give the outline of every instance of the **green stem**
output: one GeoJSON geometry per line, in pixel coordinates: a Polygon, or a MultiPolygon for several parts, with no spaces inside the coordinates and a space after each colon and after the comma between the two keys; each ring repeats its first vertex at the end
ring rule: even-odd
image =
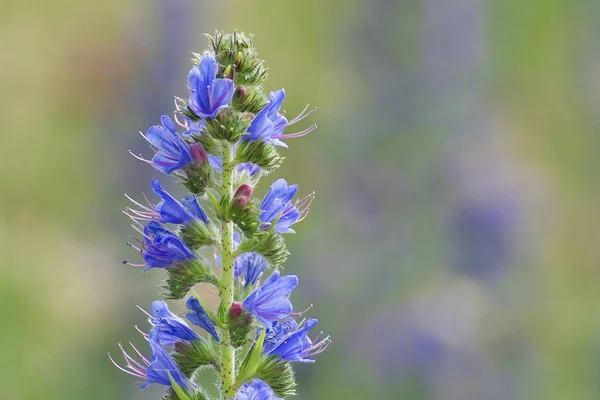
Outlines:
{"type": "MultiPolygon", "coordinates": [[[[233,302],[234,294],[234,267],[233,240],[233,223],[221,221],[221,244],[220,248],[221,260],[221,273],[219,295],[222,309],[229,311],[233,302]]],[[[231,343],[229,331],[227,327],[221,331],[221,399],[233,399],[235,396],[235,351],[231,343]]],[[[222,176],[221,195],[231,197],[233,193],[232,179],[233,171],[232,155],[231,147],[228,143],[224,143],[223,147],[222,166],[222,176]]]]}

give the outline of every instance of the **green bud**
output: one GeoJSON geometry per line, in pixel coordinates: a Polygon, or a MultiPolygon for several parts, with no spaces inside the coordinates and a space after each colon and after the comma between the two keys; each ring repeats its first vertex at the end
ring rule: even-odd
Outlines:
{"type": "Polygon", "coordinates": [[[246,344],[248,335],[253,326],[252,325],[253,319],[252,315],[245,311],[241,303],[234,301],[228,313],[227,319],[227,323],[230,334],[231,342],[234,347],[240,347],[246,344]]]}
{"type": "Polygon", "coordinates": [[[193,135],[194,139],[201,143],[206,151],[211,154],[222,154],[223,151],[221,142],[212,136],[206,133],[206,131],[202,131],[201,135],[193,135]]]}
{"type": "Polygon", "coordinates": [[[212,137],[216,139],[226,140],[232,143],[236,143],[242,136],[250,125],[251,121],[251,116],[246,114],[235,113],[230,109],[224,109],[213,119],[206,120],[205,131],[212,137]]]}
{"type": "Polygon", "coordinates": [[[260,364],[257,369],[255,377],[264,381],[271,387],[277,396],[282,398],[296,395],[296,384],[293,371],[289,363],[277,358],[277,356],[271,356],[269,357],[263,357],[260,364]]]}
{"type": "Polygon", "coordinates": [[[168,277],[163,283],[162,286],[165,291],[162,295],[167,299],[171,299],[176,300],[184,298],[190,290],[195,284],[203,282],[212,284],[218,287],[218,280],[214,274],[208,262],[202,258],[195,259],[176,263],[174,266],[166,269],[168,277]]]}
{"type": "Polygon", "coordinates": [[[173,173],[181,179],[181,183],[191,192],[200,196],[205,193],[212,180],[211,168],[209,167],[207,162],[201,163],[201,164],[193,162],[183,168],[184,174],[180,173],[173,173]]]}
{"type": "Polygon", "coordinates": [[[217,229],[213,224],[207,224],[201,221],[192,221],[180,229],[179,234],[187,246],[193,249],[197,249],[204,246],[211,246],[219,244],[219,237],[217,229]]]}
{"type": "Polygon", "coordinates": [[[247,36],[243,33],[234,32],[231,34],[224,34],[221,32],[216,32],[214,36],[208,35],[209,44],[217,59],[221,65],[233,65],[235,69],[235,75],[234,79],[236,86],[241,85],[252,85],[257,86],[264,83],[268,75],[267,70],[264,66],[264,61],[259,58],[252,45],[252,36],[247,36]]]}
{"type": "Polygon", "coordinates": [[[175,343],[175,351],[173,354],[173,358],[177,364],[179,369],[187,378],[191,377],[200,367],[213,367],[219,370],[219,358],[215,347],[212,340],[196,340],[189,343],[179,342],[175,343]]]}
{"type": "Polygon", "coordinates": [[[253,188],[248,184],[244,183],[239,186],[230,202],[229,196],[223,196],[219,203],[219,207],[215,207],[219,210],[218,218],[225,222],[229,222],[233,221],[247,237],[253,237],[259,230],[260,224],[258,208],[255,201],[251,197],[253,188]]]}
{"type": "Polygon", "coordinates": [[[238,249],[236,250],[236,254],[241,254],[247,252],[255,252],[265,257],[271,266],[274,267],[284,263],[289,253],[285,244],[285,242],[281,234],[271,230],[266,231],[259,231],[254,237],[247,237],[248,240],[243,241],[238,249]]]}
{"type": "Polygon", "coordinates": [[[256,114],[267,104],[267,100],[261,90],[256,90],[243,86],[238,86],[234,93],[231,105],[232,109],[236,111],[256,114]]]}
{"type": "Polygon", "coordinates": [[[284,158],[280,156],[274,146],[271,144],[259,141],[253,141],[247,140],[241,142],[238,146],[236,153],[235,162],[237,164],[248,162],[256,164],[269,173],[280,166],[284,158]]]}

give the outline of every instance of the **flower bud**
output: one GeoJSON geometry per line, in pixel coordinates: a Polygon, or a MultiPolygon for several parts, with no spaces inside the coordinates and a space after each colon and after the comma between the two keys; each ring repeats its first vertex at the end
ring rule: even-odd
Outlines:
{"type": "Polygon", "coordinates": [[[245,210],[249,203],[253,190],[251,186],[247,184],[242,184],[236,191],[233,197],[232,205],[232,209],[239,212],[245,210]]]}
{"type": "Polygon", "coordinates": [[[247,340],[248,334],[252,328],[252,323],[253,319],[252,315],[244,310],[242,303],[234,301],[228,313],[228,326],[230,334],[230,338],[233,346],[238,347],[243,346],[247,340]]]}
{"type": "Polygon", "coordinates": [[[234,301],[231,306],[231,307],[229,311],[229,318],[233,320],[234,319],[235,319],[241,315],[243,311],[243,306],[241,302],[234,301]]]}
{"type": "Polygon", "coordinates": [[[234,199],[244,197],[248,198],[251,197],[253,190],[252,186],[251,186],[247,184],[242,184],[236,191],[234,195],[234,199]]]}
{"type": "Polygon", "coordinates": [[[208,160],[208,155],[206,151],[201,143],[195,143],[190,146],[190,153],[194,161],[199,164],[202,164],[208,160]]]}
{"type": "Polygon", "coordinates": [[[234,96],[239,99],[241,99],[247,95],[248,91],[248,90],[245,86],[241,85],[237,87],[234,92],[234,96]]]}

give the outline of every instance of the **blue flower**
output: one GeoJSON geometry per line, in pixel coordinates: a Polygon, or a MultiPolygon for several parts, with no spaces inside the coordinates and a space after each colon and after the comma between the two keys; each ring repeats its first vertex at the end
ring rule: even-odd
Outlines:
{"type": "Polygon", "coordinates": [[[214,118],[220,110],[227,107],[232,98],[234,89],[234,84],[232,80],[228,79],[215,79],[218,72],[219,67],[213,55],[205,55],[200,61],[199,65],[190,71],[188,81],[188,86],[190,91],[189,106],[192,111],[201,118],[214,118]]]}
{"type": "Polygon", "coordinates": [[[135,346],[131,345],[138,357],[138,361],[126,352],[120,343],[119,346],[125,361],[125,366],[116,363],[109,352],[108,356],[112,363],[120,370],[128,374],[144,380],[141,386],[142,390],[151,384],[156,383],[171,387],[170,375],[177,384],[182,388],[189,389],[192,385],[180,371],[172,358],[162,345],[161,345],[156,331],[152,331],[148,338],[149,344],[152,351],[152,357],[149,361],[135,346]]]}
{"type": "Polygon", "coordinates": [[[295,118],[289,122],[280,112],[281,107],[285,97],[285,89],[270,93],[270,103],[257,114],[248,129],[248,133],[242,137],[242,140],[256,141],[260,141],[283,147],[289,147],[281,139],[297,138],[305,135],[316,129],[316,125],[312,125],[308,128],[302,131],[291,134],[283,134],[286,127],[300,121],[310,114],[314,109],[306,112],[308,106],[295,118]]]}
{"type": "Polygon", "coordinates": [[[282,233],[291,233],[295,232],[290,227],[299,220],[302,214],[308,211],[308,207],[312,198],[307,202],[305,210],[301,212],[291,201],[298,189],[298,185],[292,185],[288,186],[285,179],[279,179],[273,183],[270,189],[264,198],[260,206],[261,212],[259,219],[265,224],[265,228],[269,226],[272,222],[278,218],[275,227],[275,231],[282,233]]]}
{"type": "Polygon", "coordinates": [[[257,379],[253,379],[252,381],[248,382],[241,386],[236,395],[235,400],[280,400],[275,395],[272,389],[268,384],[261,380],[257,379]]]}
{"type": "Polygon", "coordinates": [[[154,325],[151,332],[155,331],[159,343],[163,346],[174,346],[175,342],[199,340],[198,335],[192,330],[188,326],[184,320],[171,312],[168,308],[167,304],[163,301],[154,301],[151,306],[151,313],[152,313],[150,321],[154,325]]]}
{"type": "Polygon", "coordinates": [[[253,285],[257,282],[268,267],[268,263],[266,259],[258,253],[252,252],[244,253],[237,257],[234,264],[234,272],[236,279],[243,275],[245,280],[244,287],[245,288],[249,285],[253,285]]]}
{"type": "Polygon", "coordinates": [[[155,179],[152,179],[152,189],[157,195],[161,197],[162,201],[156,205],[156,210],[160,215],[163,223],[184,224],[193,220],[195,218],[185,209],[181,203],[163,189],[159,182],[155,179]]]}
{"type": "Polygon", "coordinates": [[[193,121],[188,117],[184,114],[182,114],[182,115],[184,119],[185,123],[179,125],[182,125],[186,131],[182,134],[183,136],[198,135],[200,132],[205,126],[205,121],[203,120],[193,121]]]}
{"type": "Polygon", "coordinates": [[[203,222],[207,224],[210,222],[208,217],[199,204],[196,197],[192,194],[191,194],[183,198],[182,202],[192,213],[195,217],[199,219],[203,222]]]}
{"type": "Polygon", "coordinates": [[[179,237],[163,227],[158,222],[150,222],[144,226],[145,247],[142,251],[143,258],[147,267],[143,270],[146,271],[151,268],[164,268],[172,266],[173,262],[196,258],[196,256],[179,237]]]}
{"type": "Polygon", "coordinates": [[[289,147],[285,143],[278,139],[282,134],[288,122],[286,118],[279,112],[282,104],[285,98],[285,89],[278,90],[280,91],[270,93],[270,103],[258,113],[248,129],[248,134],[243,137],[242,140],[261,141],[284,147],[289,147]]]}
{"type": "Polygon", "coordinates": [[[128,207],[123,213],[139,224],[140,221],[180,224],[182,225],[194,220],[199,219],[205,223],[209,223],[209,219],[198,203],[196,198],[192,195],[187,196],[180,202],[163,189],[159,182],[153,178],[152,183],[152,190],[162,199],[160,203],[153,205],[148,200],[148,206],[143,205],[126,195],[126,197],[141,209],[137,210],[128,207]]]}
{"type": "Polygon", "coordinates": [[[186,303],[186,307],[193,312],[191,312],[186,314],[186,318],[195,325],[201,327],[213,336],[218,343],[219,341],[219,337],[214,324],[209,317],[197,298],[191,296],[186,303]]]}
{"type": "Polygon", "coordinates": [[[252,292],[243,302],[244,308],[254,315],[259,321],[267,326],[271,326],[271,322],[287,317],[293,310],[292,304],[288,298],[291,292],[295,289],[298,284],[298,279],[296,275],[291,275],[280,277],[280,271],[275,271],[272,275],[263,282],[262,285],[252,292]]]}
{"type": "Polygon", "coordinates": [[[146,369],[146,375],[147,381],[141,385],[141,389],[143,389],[152,383],[156,383],[167,386],[171,386],[169,374],[179,386],[185,389],[189,389],[189,383],[187,379],[179,370],[175,362],[169,354],[159,342],[158,338],[151,333],[149,339],[149,343],[152,350],[152,358],[151,362],[146,369]]]}
{"type": "Polygon", "coordinates": [[[315,343],[308,337],[308,331],[319,322],[315,319],[308,319],[299,327],[293,318],[288,318],[283,321],[275,321],[267,331],[264,344],[263,353],[269,355],[276,355],[280,358],[288,362],[314,362],[314,360],[307,358],[323,352],[330,342],[329,336],[315,343]]]}
{"type": "MultiPolygon", "coordinates": [[[[157,151],[151,162],[152,166],[158,170],[167,174],[184,167],[188,164],[192,162],[189,146],[185,143],[177,133],[175,123],[167,116],[163,115],[161,118],[162,125],[153,126],[149,129],[144,137],[157,151]]],[[[146,162],[150,162],[140,157],[133,155],[137,158],[146,162]]]]}

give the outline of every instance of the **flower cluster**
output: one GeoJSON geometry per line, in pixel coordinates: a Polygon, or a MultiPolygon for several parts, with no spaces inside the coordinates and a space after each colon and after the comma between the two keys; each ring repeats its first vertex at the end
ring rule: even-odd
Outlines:
{"type": "Polygon", "coordinates": [[[253,199],[254,190],[261,178],[282,164],[278,148],[288,148],[286,140],[306,135],[315,129],[315,124],[296,133],[284,133],[290,126],[299,122],[312,112],[307,106],[295,119],[288,120],[281,109],[287,92],[282,89],[266,95],[262,90],[267,74],[263,61],[258,58],[250,37],[235,32],[228,35],[219,33],[209,38],[210,50],[198,55],[188,77],[189,98],[176,98],[173,118],[163,115],[159,125],[150,127],[142,136],[150,145],[154,155],[147,158],[140,154],[130,153],[162,173],[175,177],[188,193],[182,198],[171,194],[156,180],[152,179],[151,188],[157,199],[127,197],[133,204],[122,211],[133,221],[132,226],[140,236],[127,244],[138,253],[141,261],[123,261],[146,272],[151,269],[165,269],[167,278],[163,285],[165,299],[184,299],[187,311],[183,317],[171,312],[164,301],[153,301],[150,312],[145,312],[152,327],[149,332],[137,329],[148,343],[151,354],[147,356],[132,344],[129,353],[119,344],[124,361],[118,362],[109,354],[110,360],[121,370],[142,380],[141,389],[153,383],[169,387],[163,399],[180,400],[212,399],[211,394],[196,384],[194,377],[204,369],[215,369],[220,380],[217,385],[220,399],[252,400],[279,399],[294,395],[296,384],[291,365],[295,362],[313,362],[313,356],[323,351],[330,342],[329,336],[309,335],[317,323],[316,319],[296,320],[305,312],[295,312],[290,296],[299,283],[296,275],[281,275],[280,268],[288,254],[283,235],[294,232],[293,227],[307,216],[314,194],[297,199],[298,185],[290,185],[283,179],[276,180],[261,201],[253,199]],[[192,290],[196,283],[213,284],[219,295],[218,305],[213,308],[192,290]],[[212,252],[215,256],[212,261],[204,256],[212,252]]]}

